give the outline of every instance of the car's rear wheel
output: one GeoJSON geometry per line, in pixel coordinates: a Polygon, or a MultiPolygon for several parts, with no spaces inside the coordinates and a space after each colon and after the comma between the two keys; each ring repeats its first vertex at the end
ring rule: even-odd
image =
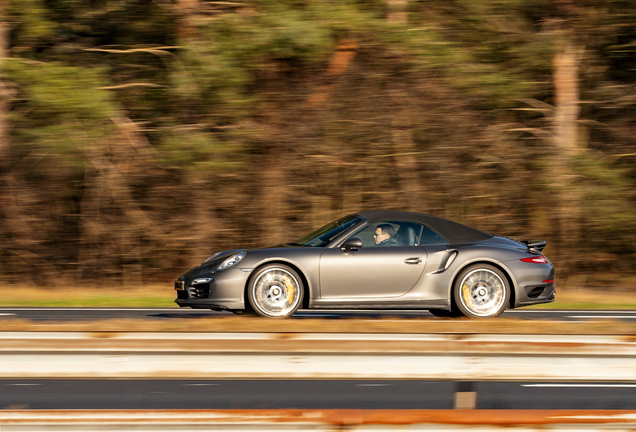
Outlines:
{"type": "Polygon", "coordinates": [[[466,268],[461,272],[456,280],[453,292],[456,304],[461,313],[468,317],[475,318],[483,318],[496,317],[502,314],[508,305],[510,298],[510,286],[506,277],[502,271],[492,265],[484,264],[476,264],[466,268]]]}
{"type": "Polygon", "coordinates": [[[302,281],[298,274],[291,268],[282,264],[271,264],[260,268],[255,273],[251,279],[248,286],[248,296],[250,304],[255,312],[263,317],[282,318],[291,316],[299,307],[302,303],[303,291],[303,286],[302,281]]]}

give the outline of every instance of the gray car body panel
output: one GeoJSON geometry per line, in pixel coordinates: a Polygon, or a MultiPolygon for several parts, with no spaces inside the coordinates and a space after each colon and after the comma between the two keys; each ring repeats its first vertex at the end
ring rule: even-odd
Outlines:
{"type": "Polygon", "coordinates": [[[176,301],[180,306],[221,310],[245,310],[246,290],[250,276],[258,268],[269,263],[283,263],[295,269],[303,279],[306,286],[305,305],[310,308],[340,309],[344,308],[365,309],[450,309],[452,305],[452,291],[455,280],[461,271],[471,264],[486,263],[498,267],[507,275],[512,291],[510,308],[554,301],[554,282],[555,270],[552,264],[526,263],[520,259],[538,256],[521,243],[507,238],[499,237],[447,220],[417,213],[386,211],[358,212],[361,222],[342,233],[325,247],[289,245],[247,250],[245,258],[233,267],[220,271],[214,271],[222,261],[241,249],[221,253],[212,260],[184,273],[178,280],[183,282],[185,287],[176,301]],[[399,220],[423,223],[444,237],[472,241],[439,245],[409,246],[376,248],[367,246],[356,250],[341,250],[340,246],[345,240],[365,226],[383,220],[399,220]],[[208,294],[204,293],[202,298],[195,298],[193,280],[211,279],[208,294]]]}

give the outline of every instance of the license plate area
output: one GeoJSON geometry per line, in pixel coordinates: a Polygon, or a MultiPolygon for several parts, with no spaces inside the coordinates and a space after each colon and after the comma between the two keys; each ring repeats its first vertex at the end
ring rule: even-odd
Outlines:
{"type": "Polygon", "coordinates": [[[183,291],[184,289],[184,281],[175,281],[174,285],[174,289],[178,291],[183,291]]]}

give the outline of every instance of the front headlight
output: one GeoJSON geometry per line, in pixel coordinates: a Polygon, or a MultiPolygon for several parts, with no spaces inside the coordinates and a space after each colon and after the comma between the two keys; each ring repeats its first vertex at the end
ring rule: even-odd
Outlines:
{"type": "Polygon", "coordinates": [[[246,251],[245,251],[238,253],[231,256],[225,260],[223,262],[216,270],[221,271],[229,268],[235,265],[241,261],[245,256],[246,255],[246,251]]]}
{"type": "Polygon", "coordinates": [[[211,261],[218,256],[224,252],[217,252],[206,259],[203,263],[204,264],[211,261]]]}

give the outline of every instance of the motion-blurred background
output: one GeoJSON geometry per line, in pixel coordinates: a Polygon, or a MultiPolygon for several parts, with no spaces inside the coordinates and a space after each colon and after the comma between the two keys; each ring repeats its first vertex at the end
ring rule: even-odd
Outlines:
{"type": "Polygon", "coordinates": [[[612,0],[260,0],[230,1],[182,0],[5,0],[0,2],[0,281],[10,284],[141,284],[166,282],[213,252],[229,248],[259,246],[291,241],[338,217],[363,209],[396,209],[422,212],[452,219],[502,236],[548,239],[547,256],[556,264],[561,283],[581,274],[600,286],[629,285],[636,256],[636,56],[636,2],[612,0]]]}

